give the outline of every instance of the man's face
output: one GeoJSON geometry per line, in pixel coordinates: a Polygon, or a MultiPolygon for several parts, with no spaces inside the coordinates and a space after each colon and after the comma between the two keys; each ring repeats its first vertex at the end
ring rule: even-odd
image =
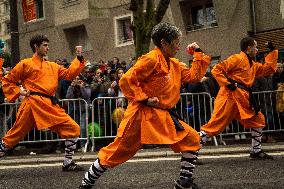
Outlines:
{"type": "Polygon", "coordinates": [[[282,73],[284,69],[284,64],[281,63],[277,63],[277,71],[278,73],[282,73]]]}
{"type": "Polygon", "coordinates": [[[48,42],[43,41],[39,47],[38,46],[34,46],[36,47],[36,53],[41,56],[43,57],[46,56],[49,49],[48,44],[48,42]]]}
{"type": "Polygon", "coordinates": [[[164,56],[168,57],[170,58],[175,57],[176,53],[180,50],[180,39],[179,37],[175,39],[170,43],[166,42],[165,40],[161,42],[162,46],[161,49],[164,54],[164,56]]]}
{"type": "Polygon", "coordinates": [[[251,57],[253,58],[256,57],[258,51],[257,47],[257,43],[258,42],[254,41],[254,45],[252,46],[248,46],[247,50],[247,54],[251,57]]]}

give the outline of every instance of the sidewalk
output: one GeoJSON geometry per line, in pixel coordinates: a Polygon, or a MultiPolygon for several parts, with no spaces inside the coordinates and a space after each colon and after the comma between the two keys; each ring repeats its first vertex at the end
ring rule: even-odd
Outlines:
{"type": "MultiPolygon", "coordinates": [[[[64,153],[60,154],[45,154],[33,155],[11,156],[7,156],[0,159],[0,166],[14,165],[21,164],[33,164],[54,163],[58,163],[63,161],[64,153]]],[[[243,153],[248,154],[250,150],[250,144],[232,144],[234,145],[220,146],[222,145],[216,146],[205,146],[199,153],[200,156],[205,155],[212,155],[217,156],[223,154],[241,154],[243,153]]],[[[169,157],[180,157],[180,153],[175,153],[169,148],[163,147],[165,148],[143,149],[139,150],[137,154],[133,158],[148,158],[169,157]]],[[[97,157],[97,152],[90,152],[84,153],[80,152],[76,152],[73,159],[77,162],[94,161],[97,157]]],[[[276,143],[266,143],[262,144],[263,151],[270,152],[284,151],[284,142],[280,142],[276,143]]]]}

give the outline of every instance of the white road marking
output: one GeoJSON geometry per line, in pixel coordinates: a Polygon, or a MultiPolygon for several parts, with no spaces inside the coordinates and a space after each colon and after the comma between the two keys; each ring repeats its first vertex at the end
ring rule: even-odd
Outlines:
{"type": "MultiPolygon", "coordinates": [[[[37,164],[11,165],[6,165],[0,166],[0,170],[9,169],[15,169],[28,168],[45,167],[49,167],[62,166],[62,163],[43,163],[41,164],[37,164]]],[[[180,160],[180,157],[162,157],[160,158],[150,158],[132,159],[127,161],[128,163],[143,162],[147,162],[166,161],[171,161],[180,160]]],[[[221,155],[203,155],[199,156],[199,159],[216,159],[227,158],[231,158],[248,157],[248,154],[223,154],[221,155]]],[[[77,163],[81,165],[90,165],[94,162],[92,161],[86,161],[82,162],[78,161],[77,163]]],[[[280,156],[284,155],[284,152],[274,152],[272,153],[268,153],[269,155],[276,156],[280,156]]]]}

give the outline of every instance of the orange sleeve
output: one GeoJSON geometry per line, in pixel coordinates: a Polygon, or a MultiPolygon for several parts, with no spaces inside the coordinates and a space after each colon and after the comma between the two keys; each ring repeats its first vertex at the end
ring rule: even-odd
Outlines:
{"type": "Polygon", "coordinates": [[[84,59],[82,63],[76,58],[72,61],[71,65],[67,68],[65,68],[62,66],[57,65],[59,68],[59,73],[58,71],[59,77],[59,79],[62,80],[62,79],[67,80],[71,80],[73,79],[81,73],[85,66],[85,61],[84,59]]]}
{"type": "Polygon", "coordinates": [[[148,55],[144,55],[140,58],[139,58],[135,65],[126,72],[122,77],[119,82],[120,87],[124,95],[127,99],[137,101],[141,101],[147,99],[148,97],[143,91],[141,87],[141,83],[144,80],[151,74],[155,67],[157,61],[152,57],[153,58],[146,56],[148,55]]]}
{"type": "Polygon", "coordinates": [[[13,68],[9,74],[2,78],[2,85],[3,91],[5,95],[9,102],[14,102],[20,95],[20,89],[18,85],[16,84],[20,81],[23,80],[24,76],[24,71],[25,71],[23,62],[20,62],[13,68]]]}
{"type": "Polygon", "coordinates": [[[181,72],[181,76],[182,82],[186,82],[195,83],[200,81],[205,74],[209,64],[210,64],[211,60],[211,57],[201,52],[195,52],[194,54],[194,58],[192,64],[192,65],[190,68],[186,67],[186,65],[181,64],[181,68],[182,68],[181,72]]]}
{"type": "Polygon", "coordinates": [[[265,64],[257,63],[256,73],[256,77],[266,76],[270,76],[272,74],[276,72],[277,66],[278,54],[278,50],[275,50],[271,52],[265,57],[265,64]]]}

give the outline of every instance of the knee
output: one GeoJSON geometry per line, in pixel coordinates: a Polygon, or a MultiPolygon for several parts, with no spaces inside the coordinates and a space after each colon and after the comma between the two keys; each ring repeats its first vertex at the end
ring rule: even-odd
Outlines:
{"type": "Polygon", "coordinates": [[[80,126],[77,124],[73,124],[75,125],[71,125],[71,129],[66,130],[62,130],[61,135],[62,138],[75,138],[80,137],[80,126]]]}
{"type": "Polygon", "coordinates": [[[78,125],[74,126],[74,133],[75,137],[79,137],[80,135],[80,127],[81,126],[78,125]]]}

